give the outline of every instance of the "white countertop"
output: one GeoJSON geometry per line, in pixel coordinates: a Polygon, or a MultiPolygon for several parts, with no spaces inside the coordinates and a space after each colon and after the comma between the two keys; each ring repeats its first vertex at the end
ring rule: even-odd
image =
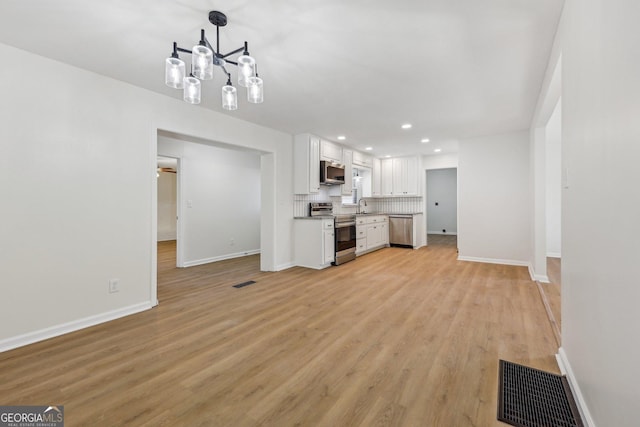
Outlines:
{"type": "MultiPolygon", "coordinates": [[[[416,215],[422,215],[424,212],[404,213],[392,213],[370,212],[360,213],[355,214],[356,217],[369,216],[385,215],[390,216],[396,216],[403,215],[407,216],[416,215]]],[[[329,219],[333,219],[339,215],[349,215],[347,214],[333,214],[335,215],[310,216],[300,216],[294,217],[294,219],[313,220],[329,219]]]]}
{"type": "Polygon", "coordinates": [[[321,216],[304,216],[294,217],[294,219],[311,220],[333,219],[334,219],[334,216],[332,215],[323,215],[321,216]]]}

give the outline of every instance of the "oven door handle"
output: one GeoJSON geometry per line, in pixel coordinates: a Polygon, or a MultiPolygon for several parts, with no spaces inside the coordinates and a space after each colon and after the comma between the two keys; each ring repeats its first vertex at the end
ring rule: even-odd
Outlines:
{"type": "Polygon", "coordinates": [[[355,220],[350,222],[336,223],[335,226],[335,228],[342,228],[346,227],[355,226],[356,224],[355,220]]]}

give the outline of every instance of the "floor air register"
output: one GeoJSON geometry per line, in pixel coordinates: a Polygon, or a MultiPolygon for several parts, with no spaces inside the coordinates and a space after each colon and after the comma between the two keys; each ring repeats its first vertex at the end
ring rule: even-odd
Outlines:
{"type": "Polygon", "coordinates": [[[558,375],[502,360],[499,360],[499,371],[498,420],[519,427],[584,427],[567,380],[564,376],[558,375]]]}

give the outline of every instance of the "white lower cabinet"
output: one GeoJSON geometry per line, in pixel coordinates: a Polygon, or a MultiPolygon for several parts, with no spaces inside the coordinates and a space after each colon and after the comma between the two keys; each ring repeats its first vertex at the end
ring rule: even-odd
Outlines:
{"type": "Polygon", "coordinates": [[[295,265],[309,268],[318,269],[326,268],[331,265],[335,258],[335,243],[334,222],[333,218],[319,219],[294,219],[294,261],[295,265]]]}
{"type": "Polygon", "coordinates": [[[370,248],[376,247],[380,245],[382,241],[382,237],[380,225],[376,224],[367,224],[366,229],[367,249],[372,249],[370,248]]]}
{"type": "Polygon", "coordinates": [[[356,225],[357,246],[356,251],[357,255],[387,246],[389,244],[388,221],[388,217],[385,215],[367,215],[365,216],[357,216],[356,225]]]}
{"type": "Polygon", "coordinates": [[[322,265],[328,265],[335,260],[335,232],[333,228],[333,224],[331,224],[332,230],[325,229],[323,232],[324,239],[323,246],[323,256],[322,265]]]}
{"type": "MultiPolygon", "coordinates": [[[[381,244],[384,245],[389,245],[389,231],[388,222],[385,222],[380,225],[381,231],[380,230],[381,236],[381,244]]],[[[385,219],[386,217],[388,221],[388,219],[386,216],[385,219]]]]}
{"type": "Polygon", "coordinates": [[[356,251],[356,255],[357,255],[366,251],[367,250],[366,246],[367,242],[366,237],[365,238],[361,238],[357,239],[356,251]]]}

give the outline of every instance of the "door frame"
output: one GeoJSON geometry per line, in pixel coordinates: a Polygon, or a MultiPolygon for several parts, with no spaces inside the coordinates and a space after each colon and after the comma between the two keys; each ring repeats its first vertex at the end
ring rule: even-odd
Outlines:
{"type": "MultiPolygon", "coordinates": [[[[183,157],[169,154],[162,154],[158,152],[157,157],[162,157],[174,159],[177,161],[176,174],[176,267],[180,268],[184,267],[184,246],[182,237],[184,234],[182,216],[183,218],[183,212],[182,193],[183,195],[182,183],[183,157]]],[[[158,207],[158,197],[155,198],[156,212],[158,207]]],[[[156,238],[157,236],[157,224],[156,226],[156,238]]]]}
{"type": "Polygon", "coordinates": [[[456,173],[456,235],[458,239],[460,231],[459,224],[459,196],[460,192],[458,174],[459,176],[459,165],[445,165],[437,167],[424,167],[424,196],[423,200],[424,206],[424,225],[425,241],[428,246],[428,205],[429,201],[427,179],[428,181],[428,172],[430,171],[448,169],[455,169],[456,173]]]}
{"type": "MultiPolygon", "coordinates": [[[[255,148],[248,149],[260,153],[261,175],[261,204],[260,227],[260,271],[276,271],[292,266],[288,264],[276,265],[276,252],[278,225],[276,215],[277,202],[276,195],[276,153],[272,151],[262,150],[255,148]]],[[[195,136],[184,129],[182,125],[160,125],[154,121],[150,128],[149,166],[150,176],[149,182],[151,198],[150,207],[150,236],[149,240],[150,258],[150,269],[149,300],[152,306],[158,305],[157,292],[157,179],[158,133],[167,133],[182,136],[196,141],[201,140],[215,143],[213,139],[195,136]]],[[[180,166],[183,173],[188,164],[183,157],[180,166]]],[[[235,144],[231,142],[219,142],[224,145],[231,145],[245,148],[240,144],[235,144]]],[[[178,207],[178,216],[183,218],[182,207],[178,207]]]]}

